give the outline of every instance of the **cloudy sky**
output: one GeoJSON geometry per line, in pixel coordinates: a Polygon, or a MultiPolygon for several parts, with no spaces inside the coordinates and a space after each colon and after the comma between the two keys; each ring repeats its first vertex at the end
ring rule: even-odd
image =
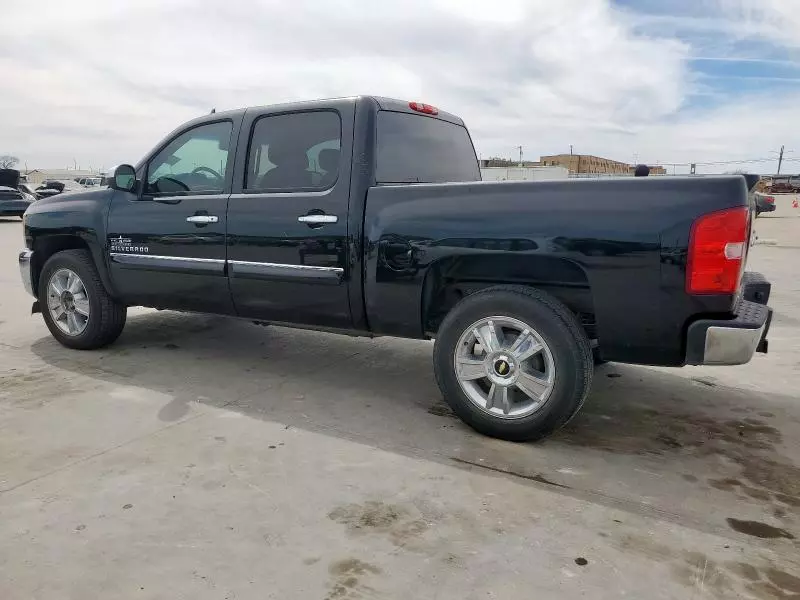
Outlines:
{"type": "MultiPolygon", "coordinates": [[[[106,0],[3,0],[4,24],[0,52],[0,154],[14,154],[30,167],[104,167],[137,160],[166,133],[181,122],[209,111],[301,99],[361,94],[374,94],[424,101],[460,115],[467,121],[480,156],[516,156],[519,144],[528,158],[574,150],[626,161],[677,163],[771,159],[783,143],[791,151],[784,169],[800,173],[800,0],[135,0],[110,2],[106,0]]],[[[702,172],[720,172],[743,167],[760,172],[773,172],[777,161],[699,166],[702,172]]]]}

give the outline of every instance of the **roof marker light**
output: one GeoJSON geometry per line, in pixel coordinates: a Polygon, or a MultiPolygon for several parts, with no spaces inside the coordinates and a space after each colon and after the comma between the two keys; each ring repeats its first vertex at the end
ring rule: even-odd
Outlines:
{"type": "Polygon", "coordinates": [[[425,114],[434,115],[432,116],[438,115],[439,111],[436,107],[426,104],[418,102],[409,102],[409,108],[415,111],[425,114]]]}

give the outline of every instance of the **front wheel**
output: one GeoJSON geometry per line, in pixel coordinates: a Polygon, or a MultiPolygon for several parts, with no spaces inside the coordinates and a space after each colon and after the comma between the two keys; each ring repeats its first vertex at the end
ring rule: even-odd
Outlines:
{"type": "Polygon", "coordinates": [[[77,249],[58,252],[46,261],[39,278],[39,298],[45,323],[53,336],[63,345],[75,349],[95,349],[108,345],[117,339],[123,330],[126,319],[126,307],[115,302],[105,290],[89,252],[77,249]]]}
{"type": "Polygon", "coordinates": [[[533,440],[547,436],[568,422],[581,407],[589,390],[593,372],[593,359],[589,340],[576,318],[562,303],[540,290],[519,286],[499,286],[480,291],[465,298],[450,311],[439,329],[434,350],[434,365],[437,381],[446,401],[460,418],[480,433],[511,441],[533,440]]]}

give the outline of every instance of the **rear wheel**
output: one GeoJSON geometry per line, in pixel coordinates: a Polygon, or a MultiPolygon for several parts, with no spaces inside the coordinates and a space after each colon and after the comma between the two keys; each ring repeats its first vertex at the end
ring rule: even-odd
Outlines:
{"type": "Polygon", "coordinates": [[[89,253],[85,250],[66,250],[49,257],[39,277],[39,298],[45,323],[53,336],[64,346],[77,349],[96,349],[109,344],[118,338],[124,328],[126,317],[126,307],[115,302],[105,290],[89,253]]]}
{"type": "Polygon", "coordinates": [[[563,426],[580,408],[589,390],[593,370],[591,349],[585,333],[571,312],[556,299],[539,290],[517,286],[498,286],[470,295],[453,308],[440,327],[434,351],[434,364],[437,380],[445,398],[456,414],[476,430],[487,435],[513,441],[540,439],[563,426]]]}

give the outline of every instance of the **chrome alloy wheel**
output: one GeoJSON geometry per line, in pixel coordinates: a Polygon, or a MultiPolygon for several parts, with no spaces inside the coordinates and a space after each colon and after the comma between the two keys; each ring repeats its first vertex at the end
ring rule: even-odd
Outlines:
{"type": "Polygon", "coordinates": [[[520,320],[503,316],[492,316],[480,320],[469,326],[460,337],[454,353],[454,368],[460,387],[471,401],[482,410],[494,416],[509,419],[523,418],[539,410],[546,404],[553,390],[555,379],[555,364],[550,348],[538,332],[520,320]]]}
{"type": "Polygon", "coordinates": [[[90,305],[86,288],[79,276],[70,269],[62,268],[53,273],[49,281],[47,289],[47,304],[50,315],[53,321],[62,332],[70,336],[80,335],[86,328],[90,315],[90,305]]]}

